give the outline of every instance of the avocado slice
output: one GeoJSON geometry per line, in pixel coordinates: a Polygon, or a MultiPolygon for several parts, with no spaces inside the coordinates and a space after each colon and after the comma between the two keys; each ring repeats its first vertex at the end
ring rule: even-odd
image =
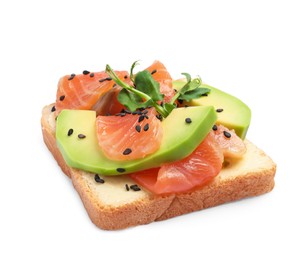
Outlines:
{"type": "Polygon", "coordinates": [[[162,163],[180,160],[192,153],[210,131],[217,118],[216,113],[213,106],[196,106],[185,108],[175,108],[168,117],[163,120],[163,138],[160,148],[154,153],[143,158],[129,161],[115,161],[110,159],[105,156],[98,145],[95,122],[96,120],[96,112],[89,110],[62,110],[57,118],[56,131],[56,136],[57,144],[66,162],[69,166],[90,172],[99,173],[106,175],[116,175],[125,174],[150,168],[159,167],[162,163]],[[186,123],[186,118],[190,118],[192,123],[186,123]]]}
{"type": "MultiPolygon", "coordinates": [[[[239,99],[229,94],[211,86],[202,83],[201,87],[208,88],[212,91],[210,91],[207,96],[203,96],[188,103],[188,105],[195,106],[207,106],[211,105],[214,106],[217,113],[217,124],[221,124],[225,126],[230,129],[234,129],[236,133],[240,138],[244,139],[247,133],[250,124],[251,118],[251,111],[248,106],[239,99]]],[[[173,81],[173,87],[178,90],[185,85],[186,81],[181,79],[179,80],[173,81]]]]}

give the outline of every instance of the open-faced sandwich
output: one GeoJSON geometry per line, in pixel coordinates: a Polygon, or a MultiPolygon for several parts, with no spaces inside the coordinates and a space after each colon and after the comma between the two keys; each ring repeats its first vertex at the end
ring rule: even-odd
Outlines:
{"type": "Polygon", "coordinates": [[[259,195],[270,191],[274,188],[275,163],[261,150],[245,138],[250,124],[251,112],[247,105],[235,97],[203,83],[200,78],[191,78],[190,74],[183,73],[183,79],[173,80],[164,65],[156,60],[150,67],[135,73],[137,62],[133,64],[130,71],[114,71],[108,64],[103,72],[90,72],[85,70],[80,74],[73,74],[62,77],[58,84],[56,102],[43,108],[41,123],[44,141],[65,174],[70,177],[75,188],[78,192],[93,223],[103,229],[112,230],[121,229],[165,219],[247,197],[259,195]]]}

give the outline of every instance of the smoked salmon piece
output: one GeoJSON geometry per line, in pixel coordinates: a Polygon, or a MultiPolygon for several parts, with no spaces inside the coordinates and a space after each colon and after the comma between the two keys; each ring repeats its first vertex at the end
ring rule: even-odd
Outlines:
{"type": "Polygon", "coordinates": [[[112,116],[98,116],[96,120],[97,137],[99,145],[106,156],[111,159],[116,160],[130,160],[143,158],[149,154],[151,154],[158,150],[160,146],[163,134],[163,130],[161,122],[156,116],[157,114],[154,108],[141,111],[132,112],[125,110],[125,111],[112,116]]]}
{"type": "Polygon", "coordinates": [[[224,157],[233,158],[238,158],[242,157],[245,153],[246,151],[246,147],[242,139],[237,136],[234,130],[230,130],[226,127],[222,125],[214,125],[213,128],[214,136],[217,142],[222,150],[224,157]]]}
{"type": "Polygon", "coordinates": [[[152,75],[155,81],[159,82],[160,86],[160,92],[165,95],[164,98],[164,102],[170,102],[170,101],[175,94],[175,92],[172,86],[172,78],[170,74],[167,70],[163,63],[159,62],[161,61],[156,60],[147,68],[145,70],[149,71],[152,75]]]}
{"type": "MultiPolygon", "coordinates": [[[[103,71],[95,73],[91,73],[87,71],[83,71],[83,73],[75,75],[76,74],[67,75],[63,77],[59,80],[58,85],[55,108],[57,114],[63,109],[82,109],[87,110],[92,108],[99,98],[115,86],[115,82],[109,77],[107,73],[103,71]]],[[[115,71],[119,78],[123,80],[129,80],[128,72],[124,71],[115,71]]]]}
{"type": "Polygon", "coordinates": [[[194,152],[187,157],[176,162],[167,163],[163,164],[160,168],[156,168],[130,174],[130,177],[141,186],[156,194],[167,194],[185,192],[201,187],[210,181],[216,176],[218,175],[222,168],[223,160],[223,154],[218,144],[215,139],[213,131],[211,131],[199,146],[194,151],[194,152]]]}

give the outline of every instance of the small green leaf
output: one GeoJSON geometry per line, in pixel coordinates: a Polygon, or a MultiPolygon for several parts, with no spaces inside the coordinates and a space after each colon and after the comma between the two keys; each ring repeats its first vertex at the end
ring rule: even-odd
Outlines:
{"type": "Polygon", "coordinates": [[[146,71],[141,71],[136,74],[134,82],[137,90],[138,90],[148,95],[154,101],[159,101],[163,100],[164,95],[160,93],[160,84],[156,81],[153,78],[150,72],[145,70],[146,71]]]}
{"type": "Polygon", "coordinates": [[[186,77],[187,82],[190,82],[191,80],[191,75],[188,73],[180,73],[186,77]]]}
{"type": "Polygon", "coordinates": [[[201,96],[210,92],[210,89],[206,88],[198,88],[200,87],[196,88],[192,90],[188,91],[183,94],[181,94],[178,98],[178,99],[187,101],[188,102],[193,99],[195,99],[201,97],[201,96]]]}
{"type": "Polygon", "coordinates": [[[144,103],[141,97],[140,97],[136,94],[125,89],[122,89],[119,93],[117,98],[120,103],[127,107],[127,109],[128,109],[133,112],[139,108],[145,108],[150,105],[151,105],[152,101],[153,100],[149,100],[145,102],[144,103]]]}
{"type": "Polygon", "coordinates": [[[192,81],[188,82],[181,88],[180,93],[183,94],[187,92],[188,91],[194,90],[194,89],[198,88],[201,84],[201,80],[198,78],[193,79],[192,81]]]}

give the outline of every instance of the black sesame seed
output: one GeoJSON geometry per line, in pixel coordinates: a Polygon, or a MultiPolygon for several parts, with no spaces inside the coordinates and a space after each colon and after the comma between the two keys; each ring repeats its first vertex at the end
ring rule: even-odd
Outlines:
{"type": "Polygon", "coordinates": [[[162,115],[158,114],[157,113],[156,118],[159,119],[161,122],[162,120],[162,115]]]}
{"type": "Polygon", "coordinates": [[[123,153],[123,155],[128,155],[132,152],[131,148],[126,148],[123,153]]]}
{"type": "Polygon", "coordinates": [[[129,77],[126,75],[125,74],[124,79],[127,79],[129,77]]]}
{"type": "Polygon", "coordinates": [[[90,71],[86,70],[85,71],[84,69],[83,74],[86,75],[90,74],[90,71]]]}
{"type": "Polygon", "coordinates": [[[127,114],[125,112],[121,112],[114,115],[117,116],[123,117],[127,114]]]}
{"type": "Polygon", "coordinates": [[[116,171],[120,173],[122,173],[126,171],[124,168],[117,168],[116,171]]]}
{"type": "Polygon", "coordinates": [[[94,73],[90,73],[90,77],[94,77],[94,73]]]}
{"type": "Polygon", "coordinates": [[[186,117],[185,122],[189,124],[193,122],[192,121],[191,118],[187,118],[186,117]]]}
{"type": "Polygon", "coordinates": [[[209,96],[207,95],[209,94],[205,93],[200,96],[209,96]]]}
{"type": "Polygon", "coordinates": [[[217,131],[218,128],[217,125],[213,125],[212,130],[217,131]]]}
{"type": "Polygon", "coordinates": [[[54,105],[51,109],[51,113],[52,112],[56,111],[56,109],[54,105]]]}
{"type": "Polygon", "coordinates": [[[83,139],[87,137],[83,134],[78,134],[78,138],[83,139]]]}
{"type": "Polygon", "coordinates": [[[149,124],[148,123],[143,127],[144,131],[148,131],[149,127],[149,124]]]}
{"type": "Polygon", "coordinates": [[[140,125],[137,125],[136,124],[135,129],[137,132],[141,132],[141,126],[140,125]]]}
{"type": "Polygon", "coordinates": [[[71,129],[73,128],[69,129],[67,135],[70,136],[73,134],[73,129],[71,129]]]}
{"type": "Polygon", "coordinates": [[[134,185],[130,185],[130,189],[132,189],[134,191],[140,191],[141,190],[139,186],[136,184],[132,184],[134,185]]]}
{"type": "Polygon", "coordinates": [[[125,187],[128,192],[130,189],[127,183],[126,185],[125,183],[125,187]]]}
{"type": "Polygon", "coordinates": [[[96,173],[94,178],[96,182],[104,184],[102,183],[105,183],[104,179],[100,178],[98,174],[97,175],[96,173]]]}
{"type": "Polygon", "coordinates": [[[139,116],[138,122],[140,122],[144,120],[146,118],[144,117],[146,116],[143,115],[139,116]]]}
{"type": "Polygon", "coordinates": [[[156,70],[155,68],[151,73],[152,75],[158,71],[156,70]]]}
{"type": "Polygon", "coordinates": [[[111,81],[113,79],[109,77],[101,79],[98,81],[101,82],[101,83],[105,81],[111,81]]]}
{"type": "Polygon", "coordinates": [[[127,114],[125,112],[121,112],[114,115],[117,116],[123,117],[127,114]]]}
{"type": "Polygon", "coordinates": [[[75,76],[75,74],[71,74],[69,78],[68,79],[68,80],[72,80],[75,76]]]}
{"type": "Polygon", "coordinates": [[[65,95],[63,95],[59,97],[59,100],[62,101],[65,99],[65,95]]]}
{"type": "Polygon", "coordinates": [[[224,136],[228,138],[232,137],[230,136],[232,135],[228,132],[227,131],[223,131],[224,136]]]}
{"type": "Polygon", "coordinates": [[[223,112],[223,109],[222,108],[218,108],[217,110],[216,108],[216,112],[220,112],[218,113],[223,112]]]}

